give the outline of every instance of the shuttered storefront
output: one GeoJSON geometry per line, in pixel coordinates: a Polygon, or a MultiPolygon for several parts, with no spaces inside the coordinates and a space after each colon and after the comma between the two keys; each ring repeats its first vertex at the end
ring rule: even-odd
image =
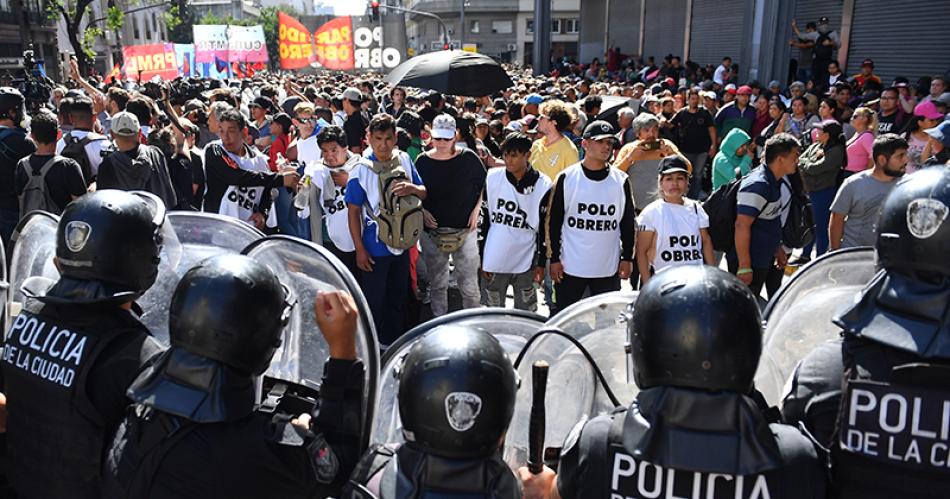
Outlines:
{"type": "Polygon", "coordinates": [[[653,55],[658,65],[667,54],[683,56],[684,50],[684,41],[687,0],[645,0],[644,46],[643,55],[644,59],[653,55]]]}
{"type": "Polygon", "coordinates": [[[744,9],[747,4],[746,0],[693,0],[691,24],[690,47],[689,58],[702,66],[708,64],[718,65],[725,56],[732,57],[734,61],[739,61],[742,48],[743,21],[745,14],[744,9]]]}
{"type": "Polygon", "coordinates": [[[847,65],[847,75],[859,73],[861,64],[866,57],[875,61],[875,73],[879,75],[885,85],[890,84],[896,76],[906,76],[913,85],[920,76],[942,74],[950,68],[950,32],[947,28],[948,0],[917,0],[913,2],[902,2],[899,7],[893,2],[878,0],[856,0],[847,65]]]}

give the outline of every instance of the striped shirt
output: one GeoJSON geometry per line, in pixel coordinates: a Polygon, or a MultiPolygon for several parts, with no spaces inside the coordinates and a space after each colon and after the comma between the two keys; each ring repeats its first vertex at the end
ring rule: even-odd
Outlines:
{"type": "Polygon", "coordinates": [[[782,210],[781,195],[781,183],[766,166],[759,166],[743,179],[737,197],[737,215],[746,215],[756,218],[751,227],[750,254],[753,269],[766,269],[770,267],[775,253],[782,241],[782,229],[781,214],[782,210]]]}

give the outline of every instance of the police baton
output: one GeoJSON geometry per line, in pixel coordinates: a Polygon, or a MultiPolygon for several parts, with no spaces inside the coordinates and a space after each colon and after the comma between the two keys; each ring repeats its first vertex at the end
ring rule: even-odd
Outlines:
{"type": "Polygon", "coordinates": [[[545,415],[545,402],[546,388],[549,365],[546,361],[536,361],[532,367],[532,404],[529,423],[528,456],[528,468],[531,473],[538,474],[542,471],[544,464],[543,460],[546,416],[545,415]]]}

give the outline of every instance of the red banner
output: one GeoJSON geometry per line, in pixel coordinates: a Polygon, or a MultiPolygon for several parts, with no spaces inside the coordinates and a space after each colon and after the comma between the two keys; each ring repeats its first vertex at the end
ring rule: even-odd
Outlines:
{"type": "Polygon", "coordinates": [[[314,34],[316,61],[324,67],[333,70],[353,70],[355,66],[353,54],[353,34],[351,18],[347,16],[336,18],[324,24],[314,34]]]}
{"type": "Polygon", "coordinates": [[[123,48],[123,53],[125,62],[123,71],[127,76],[127,78],[145,81],[149,80],[156,76],[164,80],[171,80],[177,77],[179,73],[173,44],[151,44],[147,45],[127,46],[123,48]]]}
{"type": "Polygon", "coordinates": [[[278,37],[280,64],[280,69],[296,69],[308,66],[314,59],[311,34],[298,20],[282,12],[278,12],[278,37]]]}

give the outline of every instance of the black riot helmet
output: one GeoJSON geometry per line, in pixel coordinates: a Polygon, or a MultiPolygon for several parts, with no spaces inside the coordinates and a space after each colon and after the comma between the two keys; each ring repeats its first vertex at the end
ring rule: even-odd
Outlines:
{"type": "Polygon", "coordinates": [[[628,335],[636,384],[642,389],[658,386],[666,386],[746,392],[750,389],[762,349],[762,328],[759,307],[748,287],[733,275],[712,266],[686,265],[671,268],[657,274],[642,289],[634,306],[633,317],[628,323],[628,335]]]}
{"type": "Polygon", "coordinates": [[[491,334],[468,327],[445,325],[432,330],[409,350],[399,374],[399,411],[405,437],[407,441],[436,456],[457,459],[488,458],[498,449],[513,415],[518,382],[518,376],[500,343],[491,334]]]}
{"type": "Polygon", "coordinates": [[[14,121],[15,126],[20,126],[20,122],[25,109],[25,98],[17,89],[10,87],[0,87],[0,119],[10,119],[14,121]]]}
{"type": "Polygon", "coordinates": [[[226,254],[207,258],[186,272],[174,291],[169,308],[169,332],[171,345],[201,356],[219,361],[247,374],[260,375],[267,369],[274,354],[281,343],[282,331],[289,319],[294,303],[289,291],[280,282],[275,274],[264,265],[246,256],[233,254],[226,254]]]}
{"type": "Polygon", "coordinates": [[[950,277],[950,223],[947,219],[950,208],[950,169],[942,166],[923,169],[898,181],[885,200],[878,225],[877,254],[881,266],[891,270],[911,272],[916,276],[942,278],[950,277]]]}
{"type": "Polygon", "coordinates": [[[165,205],[159,198],[147,192],[112,190],[107,189],[86,194],[67,205],[58,223],[56,251],[60,272],[63,277],[83,281],[99,282],[99,297],[111,299],[134,299],[144,293],[154,282],[157,276],[163,239],[162,230],[165,220],[165,205]]]}

